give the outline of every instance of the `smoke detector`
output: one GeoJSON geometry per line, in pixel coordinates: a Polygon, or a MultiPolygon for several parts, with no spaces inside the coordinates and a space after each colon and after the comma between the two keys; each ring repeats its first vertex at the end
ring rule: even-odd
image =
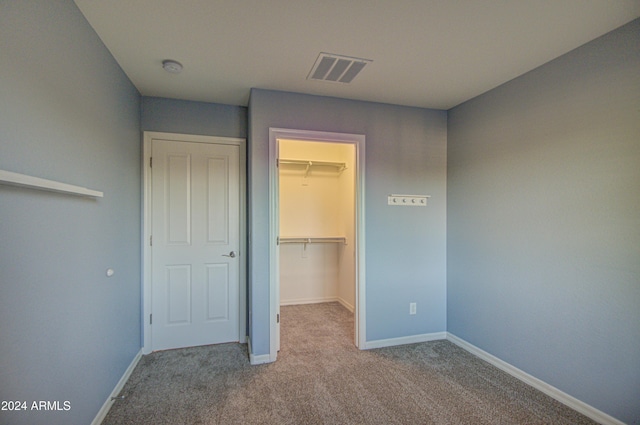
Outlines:
{"type": "Polygon", "coordinates": [[[162,61],[162,65],[163,69],[168,72],[177,74],[181,72],[183,68],[182,64],[174,60],[168,60],[170,59],[162,61]]]}
{"type": "Polygon", "coordinates": [[[372,62],[373,60],[338,55],[321,52],[315,62],[307,78],[309,80],[315,80],[335,82],[348,84],[352,82],[355,77],[359,74],[366,65],[372,62]]]}

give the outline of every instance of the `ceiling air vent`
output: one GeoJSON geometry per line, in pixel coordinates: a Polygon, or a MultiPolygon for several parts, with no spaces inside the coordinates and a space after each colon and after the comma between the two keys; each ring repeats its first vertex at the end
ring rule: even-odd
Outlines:
{"type": "Polygon", "coordinates": [[[372,62],[372,60],[343,56],[325,53],[320,53],[307,78],[311,80],[318,80],[345,83],[350,83],[368,63],[372,62]]]}

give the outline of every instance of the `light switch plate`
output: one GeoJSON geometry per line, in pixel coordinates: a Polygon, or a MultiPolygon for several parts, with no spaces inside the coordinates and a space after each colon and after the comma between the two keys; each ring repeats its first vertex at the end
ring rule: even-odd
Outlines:
{"type": "Polygon", "coordinates": [[[424,207],[427,206],[427,201],[430,196],[426,195],[401,195],[393,194],[388,196],[388,205],[403,206],[420,206],[424,207]]]}

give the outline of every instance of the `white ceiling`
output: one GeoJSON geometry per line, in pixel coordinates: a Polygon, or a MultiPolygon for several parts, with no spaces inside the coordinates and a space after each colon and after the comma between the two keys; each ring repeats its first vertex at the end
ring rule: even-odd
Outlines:
{"type": "Polygon", "coordinates": [[[640,0],[269,0],[74,0],[79,8],[142,95],[247,106],[250,88],[254,87],[413,106],[447,109],[502,84],[640,16],[640,0]],[[350,84],[312,81],[306,78],[320,51],[374,60],[350,84]],[[169,57],[185,65],[182,74],[169,74],[162,69],[161,62],[169,57]]]}

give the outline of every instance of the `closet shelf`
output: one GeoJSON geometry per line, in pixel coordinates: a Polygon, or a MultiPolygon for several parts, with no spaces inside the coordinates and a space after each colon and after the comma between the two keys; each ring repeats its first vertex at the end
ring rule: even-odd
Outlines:
{"type": "Polygon", "coordinates": [[[317,166],[335,167],[338,173],[343,172],[347,167],[345,162],[338,162],[316,161],[305,160],[291,159],[278,159],[278,165],[297,165],[306,167],[305,172],[305,176],[306,178],[309,172],[312,167],[317,166]]]}
{"type": "Polygon", "coordinates": [[[0,184],[10,185],[24,187],[41,190],[50,191],[89,197],[103,197],[103,192],[89,189],[82,187],[41,178],[31,176],[2,170],[0,170],[0,184]]]}
{"type": "Polygon", "coordinates": [[[346,245],[346,237],[278,237],[278,244],[297,243],[307,244],[320,243],[341,243],[346,245]]]}

